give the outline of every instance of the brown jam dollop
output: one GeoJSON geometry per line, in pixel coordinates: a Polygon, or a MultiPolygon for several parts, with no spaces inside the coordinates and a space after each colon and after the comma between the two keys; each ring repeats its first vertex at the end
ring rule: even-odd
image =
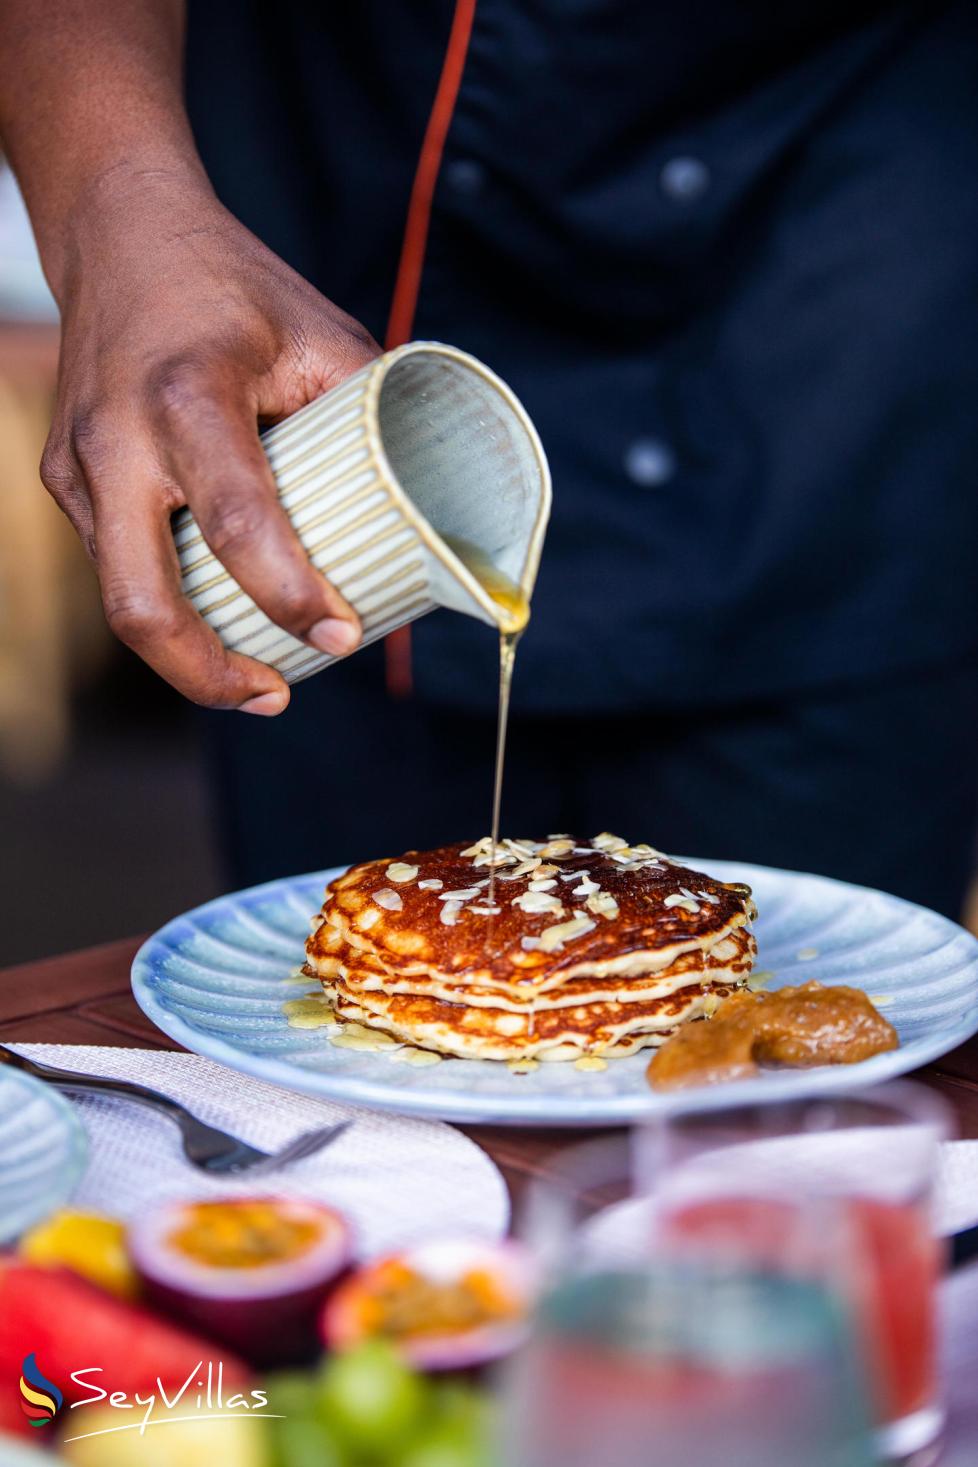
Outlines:
{"type": "Polygon", "coordinates": [[[648,1068],[648,1079],[654,1088],[667,1090],[753,1077],[761,1065],[807,1067],[828,1064],[851,1064],[898,1047],[898,1034],[861,989],[845,986],[826,987],[816,981],[768,992],[739,992],[725,999],[711,1018],[686,1024],[657,1051],[648,1068]]]}

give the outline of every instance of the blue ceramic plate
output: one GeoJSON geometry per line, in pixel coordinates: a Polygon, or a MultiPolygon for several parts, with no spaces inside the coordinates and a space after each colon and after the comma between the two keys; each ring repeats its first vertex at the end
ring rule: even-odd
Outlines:
{"type": "Polygon", "coordinates": [[[71,1105],[56,1090],[31,1076],[0,1065],[0,1245],[9,1243],[68,1199],[83,1170],[87,1156],[87,1137],[71,1105]]]}
{"type": "Polygon", "coordinates": [[[285,879],[221,898],[169,923],[143,945],[134,962],[133,983],[137,1003],[162,1030],[190,1050],[287,1088],[373,1107],[458,1121],[519,1125],[582,1126],[628,1122],[665,1109],[716,1108],[737,1100],[788,1098],[871,1083],[909,1071],[949,1050],[978,1030],[978,941],[945,918],[889,895],[814,876],[728,862],[691,860],[691,864],[724,880],[747,881],[758,903],[759,970],[772,970],[771,987],[808,980],[853,984],[866,990],[900,1032],[901,1048],[857,1065],[765,1073],[761,1078],[664,1097],[652,1094],[644,1078],[649,1052],[610,1063],[604,1072],[581,1072],[568,1063],[547,1064],[522,1077],[496,1062],[457,1059],[415,1070],[384,1055],[336,1048],[323,1029],[292,1029],[283,1012],[283,1002],[306,991],[286,976],[304,959],[303,944],[331,871],[285,879]]]}

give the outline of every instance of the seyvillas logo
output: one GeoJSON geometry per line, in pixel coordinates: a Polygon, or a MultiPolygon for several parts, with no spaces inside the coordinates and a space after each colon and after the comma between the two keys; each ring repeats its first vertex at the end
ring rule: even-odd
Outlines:
{"type": "Polygon", "coordinates": [[[36,1354],[32,1352],[24,1359],[19,1385],[22,1410],[32,1427],[42,1427],[50,1424],[56,1417],[63,1403],[63,1394],[56,1385],[45,1377],[37,1363],[36,1354]]]}
{"type": "Polygon", "coordinates": [[[85,1431],[83,1418],[77,1418],[65,1439],[67,1443],[88,1437],[134,1431],[143,1436],[149,1428],[202,1419],[257,1418],[280,1417],[268,1408],[268,1396],[262,1389],[225,1395],[223,1362],[201,1360],[183,1381],[165,1381],[157,1376],[155,1391],[129,1394],[111,1388],[111,1382],[100,1383],[105,1374],[103,1367],[91,1366],[71,1372],[70,1380],[84,1394],[70,1402],[70,1412],[81,1412],[88,1407],[101,1407],[97,1426],[94,1418],[87,1423],[92,1429],[85,1431]],[[118,1412],[117,1423],[108,1424],[107,1413],[118,1412]]]}

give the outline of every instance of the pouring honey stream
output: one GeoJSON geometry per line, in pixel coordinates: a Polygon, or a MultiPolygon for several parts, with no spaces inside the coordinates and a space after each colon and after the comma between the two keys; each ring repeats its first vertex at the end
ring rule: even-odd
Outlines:
{"type": "Polygon", "coordinates": [[[446,537],[446,543],[479,583],[499,610],[499,690],[496,747],[491,822],[491,857],[488,902],[490,908],[494,903],[497,853],[511,688],[517,644],[529,621],[531,607],[523,588],[498,568],[483,550],[467,541],[446,537]]]}

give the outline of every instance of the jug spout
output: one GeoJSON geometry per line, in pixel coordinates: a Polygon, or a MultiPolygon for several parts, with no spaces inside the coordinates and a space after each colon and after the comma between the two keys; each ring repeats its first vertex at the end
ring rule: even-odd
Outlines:
{"type": "MultiPolygon", "coordinates": [[[[261,436],[282,503],[312,562],[334,583],[362,619],[365,645],[441,605],[503,628],[512,610],[500,588],[508,584],[527,602],[532,594],[551,506],[551,482],[545,455],[532,422],[510,389],[475,357],[439,343],[414,342],[383,355],[349,379],[261,436]]],[[[292,683],[335,661],[274,626],[210,554],[189,511],[182,511],[173,521],[185,592],[227,645],[273,665],[292,683]]]]}
{"type": "Polygon", "coordinates": [[[430,589],[437,604],[500,626],[510,617],[505,590],[515,588],[527,602],[534,586],[551,505],[550,473],[536,432],[520,403],[500,379],[473,358],[429,342],[391,352],[392,362],[380,385],[377,402],[378,427],[393,480],[399,485],[424,544],[430,589]]]}

